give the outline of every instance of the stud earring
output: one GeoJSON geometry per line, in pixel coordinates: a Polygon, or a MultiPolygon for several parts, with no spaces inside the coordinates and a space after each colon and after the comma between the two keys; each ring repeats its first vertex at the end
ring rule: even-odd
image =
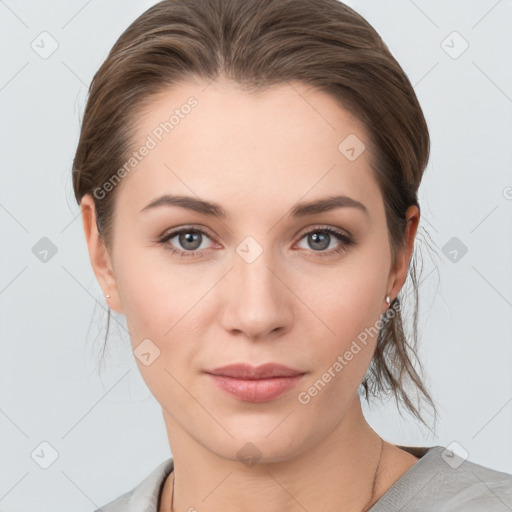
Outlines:
{"type": "Polygon", "coordinates": [[[385,296],[387,297],[385,299],[388,305],[389,308],[390,306],[391,301],[389,296],[385,296]]]}
{"type": "Polygon", "coordinates": [[[104,298],[109,299],[110,297],[110,295],[108,294],[104,296],[106,297],[104,298]]]}

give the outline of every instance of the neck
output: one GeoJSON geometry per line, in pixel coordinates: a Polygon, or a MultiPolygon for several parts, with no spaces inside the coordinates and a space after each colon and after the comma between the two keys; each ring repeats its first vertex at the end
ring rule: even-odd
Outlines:
{"type": "Polygon", "coordinates": [[[360,402],[357,398],[339,425],[311,449],[292,458],[277,462],[258,464],[248,467],[239,461],[225,458],[211,452],[191,438],[169,417],[165,418],[173,457],[175,470],[166,483],[160,511],[170,512],[173,479],[175,483],[173,502],[174,512],[181,512],[198,509],[202,512],[212,512],[220,510],[227,512],[243,510],[249,512],[261,511],[276,512],[286,511],[361,512],[368,509],[382,494],[383,485],[379,475],[383,454],[383,442],[367,423],[361,411],[360,402]]]}

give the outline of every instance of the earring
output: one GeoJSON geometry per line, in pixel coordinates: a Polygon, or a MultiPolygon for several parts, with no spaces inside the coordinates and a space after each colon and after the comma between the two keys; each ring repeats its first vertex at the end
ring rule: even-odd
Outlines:
{"type": "Polygon", "coordinates": [[[104,296],[106,297],[104,298],[109,299],[110,297],[110,295],[108,294],[104,296]]]}
{"type": "Polygon", "coordinates": [[[387,297],[385,299],[388,305],[389,308],[390,306],[391,301],[389,296],[385,296],[387,297]]]}

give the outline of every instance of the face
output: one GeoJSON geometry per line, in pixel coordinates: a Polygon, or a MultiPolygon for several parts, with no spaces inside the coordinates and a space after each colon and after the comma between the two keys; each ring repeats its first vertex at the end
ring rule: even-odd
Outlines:
{"type": "Polygon", "coordinates": [[[310,448],[338,427],[352,406],[374,351],[376,326],[386,308],[385,295],[395,297],[401,284],[393,272],[383,199],[370,167],[368,148],[355,158],[368,138],[360,123],[330,96],[300,84],[276,86],[258,94],[243,92],[227,82],[188,84],[161,93],[137,120],[133,148],[151,147],[122,179],[116,200],[113,247],[109,256],[113,282],[100,277],[112,308],[125,315],[137,363],[147,386],[161,405],[169,436],[184,436],[211,452],[235,461],[239,449],[249,442],[256,446],[265,461],[284,460],[310,448]],[[251,381],[209,375],[216,368],[241,363],[257,366],[272,362],[296,370],[299,376],[251,381]],[[338,196],[346,196],[330,208],[304,206],[338,196]],[[164,195],[190,197],[189,203],[162,200],[152,207],[148,206],[164,195]],[[178,108],[172,129],[165,123],[178,108]]]}

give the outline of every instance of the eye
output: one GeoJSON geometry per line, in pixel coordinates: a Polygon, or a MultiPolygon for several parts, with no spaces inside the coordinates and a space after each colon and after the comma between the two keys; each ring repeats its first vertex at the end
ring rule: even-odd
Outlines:
{"type": "Polygon", "coordinates": [[[349,236],[343,232],[330,227],[322,227],[320,228],[316,228],[305,233],[301,238],[302,241],[305,237],[307,243],[313,248],[313,252],[316,252],[318,256],[329,256],[347,251],[349,247],[355,244],[354,240],[349,236]],[[338,246],[327,251],[325,249],[332,245],[330,243],[338,241],[338,246]]]}
{"type": "MultiPolygon", "coordinates": [[[[204,256],[205,247],[201,247],[203,240],[212,238],[209,233],[202,229],[185,227],[163,235],[157,242],[172,254],[187,258],[195,258],[204,256]]],[[[348,235],[341,231],[331,227],[318,227],[303,234],[300,240],[307,239],[307,243],[312,247],[312,251],[317,256],[330,256],[347,251],[349,247],[355,244],[354,240],[348,235]],[[333,248],[326,250],[332,243],[338,241],[338,245],[333,248]]]]}
{"type": "Polygon", "coordinates": [[[159,239],[159,243],[173,254],[179,255],[183,257],[200,257],[204,254],[202,251],[204,247],[200,248],[205,237],[210,238],[209,234],[203,230],[195,228],[182,228],[164,235],[159,239]],[[169,244],[173,239],[177,239],[173,244],[169,244]],[[176,244],[184,249],[175,248],[176,244]]]}

